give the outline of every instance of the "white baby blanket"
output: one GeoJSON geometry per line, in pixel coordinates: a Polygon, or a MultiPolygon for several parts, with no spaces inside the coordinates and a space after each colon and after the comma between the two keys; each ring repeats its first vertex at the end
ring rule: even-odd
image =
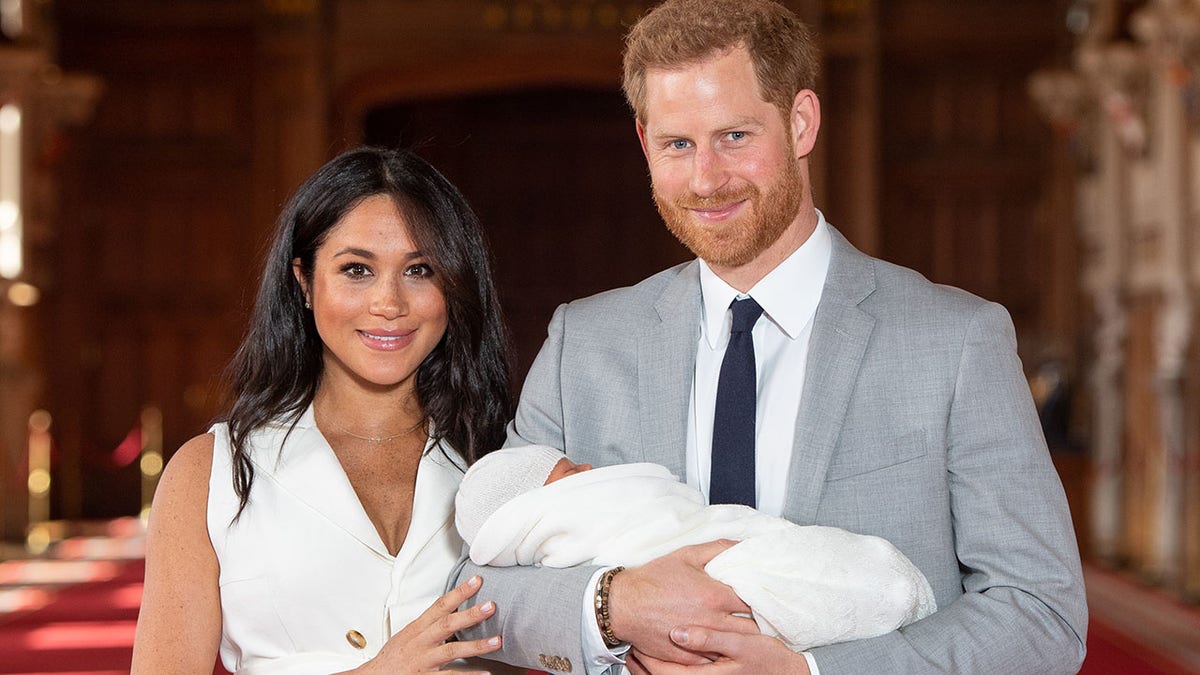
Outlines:
{"type": "Polygon", "coordinates": [[[513,498],[487,518],[470,547],[470,557],[476,564],[497,566],[536,565],[563,567],[585,564],[636,566],[684,546],[725,538],[741,542],[713,558],[705,568],[709,576],[730,586],[751,608],[760,630],[799,651],[820,645],[878,636],[929,615],[937,609],[928,581],[906,556],[884,539],[821,526],[801,526],[738,505],[704,505],[702,495],[677,480],[660,464],[640,463],[604,467],[571,476],[513,498]]]}

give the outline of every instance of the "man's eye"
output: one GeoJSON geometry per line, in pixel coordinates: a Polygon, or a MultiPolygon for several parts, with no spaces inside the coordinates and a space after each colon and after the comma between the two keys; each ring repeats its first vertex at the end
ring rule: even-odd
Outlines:
{"type": "Polygon", "coordinates": [[[683,150],[687,149],[689,144],[687,140],[678,139],[670,142],[670,147],[675,150],[683,150]]]}
{"type": "Polygon", "coordinates": [[[421,263],[417,264],[411,265],[405,269],[405,275],[411,277],[425,278],[433,276],[433,269],[427,264],[421,263]]]}
{"type": "Polygon", "coordinates": [[[738,141],[743,140],[747,135],[747,133],[743,131],[734,131],[729,133],[729,137],[731,140],[738,141]]]}

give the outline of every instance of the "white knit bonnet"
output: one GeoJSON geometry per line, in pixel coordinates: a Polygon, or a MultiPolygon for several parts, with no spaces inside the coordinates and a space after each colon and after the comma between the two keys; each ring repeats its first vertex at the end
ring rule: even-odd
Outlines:
{"type": "Polygon", "coordinates": [[[455,522],[460,535],[469,544],[473,541],[487,518],[504,504],[519,495],[542,486],[558,461],[566,456],[559,450],[548,446],[530,445],[497,450],[487,454],[470,467],[463,477],[455,501],[455,522]]]}

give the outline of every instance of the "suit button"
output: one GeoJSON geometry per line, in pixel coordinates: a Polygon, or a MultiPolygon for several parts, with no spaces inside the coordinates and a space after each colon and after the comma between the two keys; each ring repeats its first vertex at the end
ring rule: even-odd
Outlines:
{"type": "Polygon", "coordinates": [[[572,665],[569,658],[558,656],[550,656],[543,654],[539,654],[538,659],[541,666],[548,671],[572,673],[572,665]]]}
{"type": "Polygon", "coordinates": [[[361,650],[365,648],[367,644],[365,637],[358,631],[352,629],[346,633],[345,638],[350,645],[356,649],[361,650]]]}

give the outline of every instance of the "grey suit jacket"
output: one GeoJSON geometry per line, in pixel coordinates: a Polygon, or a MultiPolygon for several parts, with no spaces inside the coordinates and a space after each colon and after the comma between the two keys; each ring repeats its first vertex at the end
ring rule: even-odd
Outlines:
{"type": "MultiPolygon", "coordinates": [[[[1048,454],[1019,360],[1011,320],[1003,308],[957,289],[936,285],[914,272],[861,254],[834,230],[831,267],[815,317],[783,516],[797,523],[826,525],[887,538],[909,557],[931,581],[940,612],[882,637],[813,649],[823,675],[846,673],[1075,673],[1083,659],[1087,611],[1076,542],[1062,488],[1048,454]]],[[[526,380],[507,444],[540,443],[562,448],[576,461],[597,465],[653,460],[684,476],[686,428],[701,310],[697,262],[668,269],[633,287],[614,290],[559,307],[550,324],[549,335],[526,380]]],[[[576,672],[582,672],[579,624],[583,586],[592,570],[481,569],[468,564],[465,571],[485,576],[480,598],[496,599],[499,614],[476,635],[503,632],[505,661],[544,669],[546,654],[574,660],[576,672]]]]}

